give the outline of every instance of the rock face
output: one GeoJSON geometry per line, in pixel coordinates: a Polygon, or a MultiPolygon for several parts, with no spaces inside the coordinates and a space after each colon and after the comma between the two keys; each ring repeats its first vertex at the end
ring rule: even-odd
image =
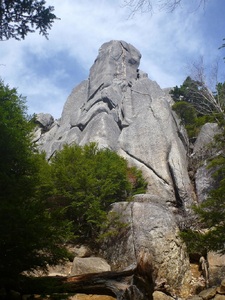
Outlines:
{"type": "Polygon", "coordinates": [[[212,143],[215,136],[215,135],[220,133],[220,131],[219,127],[217,123],[207,123],[202,126],[202,127],[196,141],[194,145],[194,155],[200,157],[198,158],[202,158],[209,157],[211,153],[210,152],[210,143],[212,143]]]}
{"type": "Polygon", "coordinates": [[[109,41],[100,48],[98,56],[90,70],[89,79],[83,82],[74,89],[65,104],[60,120],[53,123],[49,131],[41,134],[38,141],[40,149],[45,151],[49,158],[65,144],[75,143],[82,145],[94,141],[98,143],[99,147],[107,147],[116,151],[127,159],[129,163],[141,169],[148,182],[148,191],[152,196],[160,197],[162,201],[174,210],[184,210],[192,203],[192,189],[187,170],[187,139],[182,128],[170,108],[171,99],[166,91],[162,90],[157,83],[150,80],[145,73],[141,72],[138,68],[141,56],[137,49],[124,41],[109,41]]]}
{"type": "Polygon", "coordinates": [[[196,195],[197,193],[198,202],[200,203],[207,199],[208,196],[211,189],[216,187],[216,183],[212,175],[216,171],[208,168],[208,163],[207,159],[215,155],[215,150],[210,146],[214,139],[215,135],[221,133],[218,124],[214,123],[207,123],[203,125],[195,143],[192,158],[195,165],[200,164],[196,171],[195,177],[196,195]]]}
{"type": "MultiPolygon", "coordinates": [[[[209,252],[207,256],[207,258],[209,266],[209,273],[210,285],[213,286],[220,284],[221,278],[225,278],[225,255],[221,255],[218,253],[213,252],[209,252]]],[[[223,281],[224,288],[223,293],[224,295],[225,293],[225,281],[223,281]]]]}
{"type": "Polygon", "coordinates": [[[115,203],[112,208],[113,212],[120,216],[120,221],[124,224],[128,224],[124,229],[118,228],[118,234],[107,240],[103,248],[103,254],[114,270],[119,270],[128,269],[136,266],[139,274],[146,278],[148,282],[154,284],[154,289],[166,291],[171,294],[181,294],[188,290],[187,285],[190,279],[189,266],[189,260],[186,252],[186,248],[179,236],[179,231],[173,215],[165,206],[160,203],[160,199],[153,199],[148,195],[136,195],[133,202],[129,203],[125,202],[115,203]]]}

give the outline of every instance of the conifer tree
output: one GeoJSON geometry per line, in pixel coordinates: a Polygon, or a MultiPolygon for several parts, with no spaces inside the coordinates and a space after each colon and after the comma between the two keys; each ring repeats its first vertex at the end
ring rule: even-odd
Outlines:
{"type": "MultiPolygon", "coordinates": [[[[1,81],[0,86],[0,194],[0,284],[6,285],[12,280],[17,280],[22,271],[30,271],[40,267],[45,268],[48,264],[53,265],[65,259],[67,255],[64,244],[69,236],[70,230],[70,226],[67,221],[58,222],[58,216],[53,215],[48,209],[44,200],[40,193],[44,171],[48,167],[43,155],[36,153],[31,141],[31,131],[32,127],[26,112],[25,99],[17,93],[16,89],[11,89],[1,81]]],[[[59,214],[63,213],[58,211],[59,214]]]]}

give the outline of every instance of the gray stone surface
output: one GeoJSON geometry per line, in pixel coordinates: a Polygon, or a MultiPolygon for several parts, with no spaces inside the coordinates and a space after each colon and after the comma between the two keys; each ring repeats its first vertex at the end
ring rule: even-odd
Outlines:
{"type": "Polygon", "coordinates": [[[50,130],[54,123],[54,119],[52,115],[47,113],[40,113],[36,115],[35,123],[36,121],[37,126],[34,132],[33,139],[34,142],[39,141],[39,145],[40,143],[41,138],[42,140],[43,134],[44,134],[48,132],[50,130]]]}
{"type": "Polygon", "coordinates": [[[192,156],[193,164],[196,168],[195,179],[196,192],[197,198],[200,203],[206,200],[208,196],[211,189],[216,187],[216,183],[212,176],[214,169],[209,169],[207,159],[217,154],[216,153],[216,149],[212,145],[215,135],[221,133],[218,124],[214,123],[205,123],[202,127],[195,143],[193,152],[192,156]]]}
{"type": "Polygon", "coordinates": [[[210,169],[209,170],[207,161],[204,161],[201,166],[197,169],[195,176],[196,193],[197,197],[199,203],[201,203],[207,199],[212,188],[215,187],[216,183],[212,175],[215,170],[210,169]]]}
{"type": "Polygon", "coordinates": [[[189,260],[186,252],[186,248],[179,236],[179,231],[175,222],[174,216],[164,205],[160,204],[160,199],[154,199],[151,203],[151,197],[143,199],[143,196],[136,195],[134,202],[130,203],[122,202],[113,204],[112,211],[117,213],[122,223],[128,225],[124,228],[118,228],[118,234],[107,239],[101,250],[104,256],[114,270],[120,270],[127,269],[136,264],[138,272],[142,276],[155,284],[156,287],[163,288],[169,292],[179,291],[180,294],[183,290],[187,291],[190,279],[189,264],[189,260]]]}
{"type": "Polygon", "coordinates": [[[36,122],[40,124],[42,128],[46,131],[49,130],[54,122],[54,119],[52,115],[47,113],[41,113],[37,114],[36,118],[36,122]]]}
{"type": "Polygon", "coordinates": [[[214,123],[207,123],[202,126],[202,127],[196,141],[194,145],[193,155],[203,159],[211,154],[210,143],[212,143],[215,136],[217,134],[220,132],[218,124],[214,123]]]}
{"type": "Polygon", "coordinates": [[[207,259],[209,266],[209,281],[211,286],[219,285],[221,283],[221,287],[220,288],[221,293],[225,294],[225,281],[222,281],[222,284],[221,281],[221,279],[225,278],[225,255],[220,255],[219,253],[213,252],[209,252],[207,255],[207,259]]]}
{"type": "Polygon", "coordinates": [[[175,299],[167,295],[162,292],[158,291],[155,291],[153,294],[153,300],[172,300],[175,299]]]}
{"type": "Polygon", "coordinates": [[[75,143],[82,145],[94,141],[98,143],[100,147],[107,147],[116,151],[127,159],[130,165],[138,166],[143,172],[148,182],[148,191],[153,195],[160,196],[162,202],[167,203],[173,210],[186,209],[192,202],[192,189],[187,170],[187,139],[183,129],[174,115],[170,107],[171,99],[167,90],[162,90],[157,83],[148,79],[147,74],[138,69],[141,56],[139,51],[131,45],[123,41],[111,41],[102,45],[98,55],[90,71],[89,79],[82,82],[71,93],[64,106],[61,118],[51,126],[50,130],[44,133],[39,133],[38,142],[40,150],[44,150],[49,158],[65,144],[71,144],[75,143]]]}
{"type": "Polygon", "coordinates": [[[205,300],[208,300],[213,298],[216,294],[216,289],[217,288],[213,287],[208,289],[201,291],[203,292],[200,292],[198,296],[205,300]]]}
{"type": "Polygon", "coordinates": [[[75,257],[73,263],[71,273],[70,275],[72,276],[86,274],[93,273],[97,273],[104,272],[112,270],[111,269],[110,265],[103,259],[98,257],[84,257],[86,258],[75,257]]]}
{"type": "Polygon", "coordinates": [[[86,257],[90,257],[92,253],[91,249],[87,246],[82,245],[78,245],[76,246],[71,248],[71,253],[73,253],[75,257],[78,257],[82,258],[86,257]]]}

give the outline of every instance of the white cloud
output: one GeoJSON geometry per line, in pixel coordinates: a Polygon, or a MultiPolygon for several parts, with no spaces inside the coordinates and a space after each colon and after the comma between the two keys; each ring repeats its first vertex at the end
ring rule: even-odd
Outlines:
{"type": "MultiPolygon", "coordinates": [[[[87,0],[78,1],[70,0],[54,0],[48,0],[48,5],[54,5],[56,15],[60,17],[61,21],[56,21],[50,33],[48,41],[36,33],[29,36],[23,42],[13,41],[2,42],[0,53],[0,63],[6,65],[0,67],[1,75],[5,82],[18,87],[20,92],[27,96],[30,112],[49,112],[59,118],[64,102],[72,89],[79,81],[88,77],[88,72],[98,53],[98,50],[103,43],[113,39],[125,40],[135,46],[142,54],[141,69],[149,74],[149,77],[157,81],[162,87],[180,85],[187,74],[186,65],[188,61],[195,60],[201,55],[208,55],[209,47],[207,37],[203,33],[204,22],[208,22],[204,17],[204,11],[200,10],[188,13],[191,9],[191,2],[181,2],[189,6],[176,10],[172,15],[162,11],[152,15],[146,14],[136,14],[133,19],[128,19],[129,11],[121,7],[122,1],[95,0],[91,1],[87,0]]],[[[212,51],[215,47],[212,42],[210,47],[211,57],[215,56],[212,51]]]]}

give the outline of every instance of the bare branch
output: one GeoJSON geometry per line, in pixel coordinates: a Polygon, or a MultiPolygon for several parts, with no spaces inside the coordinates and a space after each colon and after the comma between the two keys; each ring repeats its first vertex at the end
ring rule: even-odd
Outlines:
{"type": "Polygon", "coordinates": [[[182,0],[171,0],[167,1],[163,0],[159,0],[159,5],[160,9],[161,9],[165,10],[169,12],[173,12],[180,4],[182,0]]]}
{"type": "Polygon", "coordinates": [[[220,99],[219,94],[217,90],[218,80],[218,62],[217,60],[211,68],[211,72],[208,80],[206,73],[206,68],[204,62],[204,58],[200,57],[199,61],[193,62],[191,68],[190,67],[191,73],[191,78],[200,84],[198,89],[194,89],[190,88],[190,92],[191,91],[194,98],[194,105],[197,111],[202,114],[212,114],[213,112],[225,114],[224,99],[220,99]],[[216,96],[213,94],[212,89],[216,90],[216,96]],[[210,85],[207,83],[210,82],[210,85]]]}
{"type": "MultiPolygon", "coordinates": [[[[152,13],[154,8],[153,4],[155,1],[153,0],[123,0],[124,4],[123,6],[125,7],[129,7],[131,10],[131,14],[132,16],[138,12],[144,13],[148,12],[152,13]]],[[[182,2],[185,2],[185,0],[156,0],[156,2],[155,7],[158,7],[159,10],[165,10],[169,12],[173,12],[182,2]]],[[[205,8],[205,5],[208,0],[198,0],[197,3],[195,10],[200,8],[201,6],[205,8]]]]}
{"type": "Polygon", "coordinates": [[[124,0],[124,7],[129,7],[131,9],[131,13],[130,16],[134,16],[137,12],[145,13],[148,12],[152,12],[153,10],[153,6],[151,0],[124,0]]]}

